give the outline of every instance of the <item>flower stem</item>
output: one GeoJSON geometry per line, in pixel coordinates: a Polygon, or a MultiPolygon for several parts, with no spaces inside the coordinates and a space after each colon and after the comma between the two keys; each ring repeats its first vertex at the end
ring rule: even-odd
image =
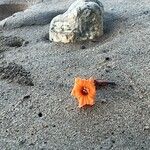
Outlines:
{"type": "Polygon", "coordinates": [[[112,81],[102,80],[94,80],[95,85],[100,86],[113,85],[113,86],[117,84],[116,83],[112,81]]]}

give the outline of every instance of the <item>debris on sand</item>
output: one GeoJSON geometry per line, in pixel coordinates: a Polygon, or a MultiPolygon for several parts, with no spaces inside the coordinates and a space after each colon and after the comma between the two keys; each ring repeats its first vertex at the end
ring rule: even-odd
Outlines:
{"type": "Polygon", "coordinates": [[[15,37],[10,36],[6,37],[2,36],[0,38],[0,44],[1,42],[0,46],[3,46],[1,47],[5,46],[9,47],[13,47],[17,48],[22,46],[23,45],[25,40],[19,37],[13,36],[15,37]]]}
{"type": "Polygon", "coordinates": [[[21,85],[32,86],[34,86],[33,81],[32,81],[30,72],[27,72],[22,66],[15,63],[9,63],[5,66],[6,65],[0,65],[0,79],[5,79],[9,81],[10,82],[15,82],[21,85]]]}

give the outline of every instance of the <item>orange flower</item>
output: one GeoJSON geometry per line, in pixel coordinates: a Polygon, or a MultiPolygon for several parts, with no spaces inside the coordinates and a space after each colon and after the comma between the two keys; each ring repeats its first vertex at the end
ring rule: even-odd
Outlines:
{"type": "Polygon", "coordinates": [[[75,84],[71,93],[72,96],[76,97],[79,103],[79,106],[80,108],[86,105],[93,105],[95,104],[95,100],[96,90],[94,80],[92,78],[88,79],[89,80],[79,78],[75,78],[75,84]]]}

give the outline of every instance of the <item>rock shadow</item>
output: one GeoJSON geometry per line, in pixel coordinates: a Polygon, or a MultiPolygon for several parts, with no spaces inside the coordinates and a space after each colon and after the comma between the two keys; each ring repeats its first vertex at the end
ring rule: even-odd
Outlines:
{"type": "Polygon", "coordinates": [[[106,42],[115,37],[121,29],[121,23],[125,20],[127,19],[124,18],[116,15],[116,14],[105,12],[104,17],[104,32],[103,36],[101,36],[98,40],[98,41],[104,43],[102,42],[106,42]]]}
{"type": "Polygon", "coordinates": [[[104,19],[103,23],[104,29],[104,34],[100,37],[96,39],[94,39],[90,41],[86,41],[82,42],[82,45],[86,45],[87,48],[95,47],[98,44],[102,44],[106,43],[110,41],[116,36],[123,30],[123,22],[125,22],[127,18],[124,18],[113,13],[105,12],[104,15],[104,19]]]}

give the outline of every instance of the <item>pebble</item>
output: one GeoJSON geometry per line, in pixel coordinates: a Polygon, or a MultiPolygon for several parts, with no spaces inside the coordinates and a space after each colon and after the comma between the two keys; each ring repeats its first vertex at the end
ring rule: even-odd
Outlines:
{"type": "Polygon", "coordinates": [[[42,113],[40,111],[38,114],[39,117],[42,117],[42,113]]]}
{"type": "Polygon", "coordinates": [[[147,15],[149,12],[150,11],[144,11],[143,14],[147,15]]]}
{"type": "Polygon", "coordinates": [[[82,44],[81,49],[85,49],[87,48],[83,45],[82,44]]]}
{"type": "Polygon", "coordinates": [[[144,130],[149,130],[150,129],[149,125],[145,125],[144,128],[144,130]]]}
{"type": "Polygon", "coordinates": [[[111,59],[108,57],[106,57],[105,60],[108,61],[111,59]]]}
{"type": "Polygon", "coordinates": [[[105,99],[101,99],[101,103],[107,103],[107,100],[105,99]]]}
{"type": "Polygon", "coordinates": [[[22,98],[24,99],[29,99],[30,97],[30,95],[27,95],[22,98]]]}

